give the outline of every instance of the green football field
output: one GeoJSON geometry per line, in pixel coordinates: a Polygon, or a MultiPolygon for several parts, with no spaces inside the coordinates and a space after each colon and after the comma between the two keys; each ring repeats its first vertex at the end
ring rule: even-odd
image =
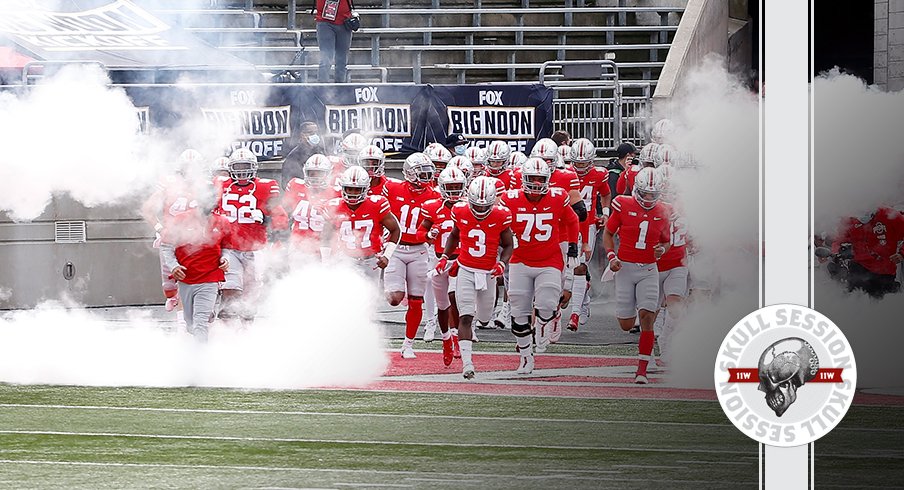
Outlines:
{"type": "MultiPolygon", "coordinates": [[[[214,389],[101,388],[0,385],[0,488],[712,488],[755,488],[758,484],[758,447],[730,425],[715,401],[628,400],[317,390],[291,391],[253,391],[214,389]]],[[[827,466],[816,460],[821,483],[841,482],[853,474],[870,479],[871,468],[884,467],[883,478],[874,477],[874,487],[901,483],[888,480],[889,470],[901,477],[902,408],[854,406],[840,428],[818,443],[821,453],[831,446],[836,454],[827,466]],[[864,447],[877,448],[871,455],[862,453],[864,447]]]]}

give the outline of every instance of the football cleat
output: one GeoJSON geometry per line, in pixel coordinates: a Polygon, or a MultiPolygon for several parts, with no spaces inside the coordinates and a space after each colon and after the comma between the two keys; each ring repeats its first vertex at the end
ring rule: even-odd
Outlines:
{"type": "Polygon", "coordinates": [[[453,343],[453,338],[448,339],[443,341],[443,362],[446,367],[450,366],[453,361],[455,351],[456,343],[453,343]]]}
{"type": "Polygon", "coordinates": [[[538,337],[537,342],[534,348],[535,353],[544,353],[547,351],[550,341],[547,337],[538,337]]]}
{"type": "Polygon", "coordinates": [[[636,326],[635,326],[628,331],[628,333],[635,334],[639,334],[640,332],[640,326],[638,325],[636,326]]]}
{"type": "Polygon", "coordinates": [[[648,384],[648,380],[646,376],[641,374],[637,374],[634,380],[635,384],[648,384]]]}
{"type": "Polygon", "coordinates": [[[503,302],[493,321],[496,327],[500,329],[505,329],[509,328],[509,326],[511,311],[510,304],[507,302],[503,302]]]}
{"type": "Polygon", "coordinates": [[[402,349],[401,350],[401,357],[404,359],[412,359],[416,358],[416,354],[415,354],[411,345],[403,345],[402,349]]]}
{"type": "Polygon", "coordinates": [[[459,345],[459,339],[457,335],[453,335],[452,338],[453,350],[452,348],[453,356],[456,359],[460,359],[461,355],[459,345]]]}
{"type": "Polygon", "coordinates": [[[561,311],[559,311],[550,323],[551,323],[551,326],[549,334],[549,343],[557,343],[560,338],[562,334],[561,325],[561,311]]]}
{"type": "Polygon", "coordinates": [[[475,319],[476,328],[479,329],[492,329],[496,328],[495,326],[491,326],[489,322],[483,322],[476,320],[475,319]]]}
{"type": "Polygon", "coordinates": [[[168,298],[166,299],[165,306],[165,310],[168,312],[174,311],[179,305],[179,298],[175,296],[174,297],[168,298]]]}
{"type": "Polygon", "coordinates": [[[578,314],[572,313],[569,321],[568,330],[573,331],[577,331],[580,323],[580,318],[578,314]]]}
{"type": "Polygon", "coordinates": [[[534,368],[535,364],[533,354],[528,356],[521,356],[521,364],[515,373],[522,375],[527,374],[531,374],[534,368]]]}
{"type": "Polygon", "coordinates": [[[462,374],[464,378],[469,380],[474,378],[475,376],[475,370],[473,364],[467,364],[463,366],[463,369],[462,374]]]}
{"type": "Polygon", "coordinates": [[[435,338],[436,333],[437,325],[435,318],[431,317],[426,321],[423,339],[426,342],[432,342],[435,338]]]}

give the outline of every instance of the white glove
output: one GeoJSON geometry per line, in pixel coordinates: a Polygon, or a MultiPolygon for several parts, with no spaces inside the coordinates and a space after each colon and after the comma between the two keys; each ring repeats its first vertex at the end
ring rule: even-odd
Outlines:
{"type": "Polygon", "coordinates": [[[254,209],[250,211],[250,217],[254,222],[259,223],[263,223],[264,219],[263,212],[259,209],[254,209]]]}
{"type": "Polygon", "coordinates": [[[439,230],[435,227],[431,227],[427,234],[427,237],[432,240],[436,238],[439,234],[439,230]]]}

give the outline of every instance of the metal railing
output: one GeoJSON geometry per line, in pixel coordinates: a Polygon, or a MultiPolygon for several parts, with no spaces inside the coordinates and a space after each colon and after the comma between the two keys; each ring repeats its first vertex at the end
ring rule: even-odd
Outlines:
{"type": "Polygon", "coordinates": [[[629,142],[641,146],[645,141],[651,114],[652,83],[645,81],[620,81],[618,73],[618,65],[610,60],[592,61],[547,61],[540,67],[539,82],[554,90],[553,109],[553,124],[555,130],[566,130],[575,138],[582,137],[590,139],[601,153],[614,151],[620,143],[629,142]]]}

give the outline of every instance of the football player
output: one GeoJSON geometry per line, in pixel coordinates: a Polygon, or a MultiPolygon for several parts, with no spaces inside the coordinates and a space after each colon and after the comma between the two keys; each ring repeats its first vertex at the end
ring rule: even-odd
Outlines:
{"type": "Polygon", "coordinates": [[[662,175],[653,168],[644,168],[639,171],[636,178],[632,196],[619,195],[611,203],[612,213],[606,224],[603,236],[603,244],[606,250],[610,269],[615,272],[616,314],[619,324],[623,330],[628,331],[634,327],[636,315],[640,317],[639,359],[635,382],[639,384],[647,384],[647,367],[651,358],[655,336],[653,330],[655,314],[659,307],[659,273],[656,262],[668,250],[671,240],[669,232],[671,211],[667,205],[659,202],[662,188],[662,175]],[[619,248],[615,250],[615,234],[619,235],[619,248]]]}
{"type": "Polygon", "coordinates": [[[332,170],[332,164],[326,156],[321,154],[314,154],[303,165],[303,171],[304,179],[292,178],[287,184],[283,198],[283,205],[284,209],[290,210],[290,226],[292,243],[296,247],[307,253],[319,252],[320,238],[324,225],[323,209],[328,200],[338,197],[338,193],[329,186],[329,177],[332,170]]]}
{"type": "Polygon", "coordinates": [[[229,166],[230,180],[221,182],[218,202],[215,212],[224,216],[231,223],[232,228],[223,247],[223,254],[229,262],[226,279],[222,288],[222,307],[220,313],[222,319],[240,318],[244,324],[250,323],[255,317],[254,297],[257,280],[254,265],[256,251],[262,249],[268,242],[268,229],[283,230],[288,229],[288,215],[280,204],[279,184],[273,179],[257,178],[258,164],[256,156],[247,148],[239,148],[230,155],[229,166]]]}
{"type": "Polygon", "coordinates": [[[587,265],[592,258],[596,242],[597,230],[604,225],[611,198],[611,194],[608,181],[608,172],[595,167],[593,162],[596,155],[596,148],[590,140],[581,137],[572,143],[571,152],[573,159],[572,167],[580,182],[580,193],[588,214],[587,219],[581,222],[579,236],[582,249],[579,259],[580,264],[574,271],[575,280],[572,299],[572,311],[567,329],[577,332],[578,326],[586,322],[590,314],[590,298],[588,293],[589,281],[589,271],[587,265]]]}
{"type": "MultiPolygon", "coordinates": [[[[406,331],[401,353],[403,358],[411,359],[416,357],[413,350],[413,343],[423,316],[424,297],[426,290],[427,273],[429,269],[428,250],[423,237],[418,237],[417,233],[423,219],[423,204],[427,201],[439,198],[439,193],[431,186],[434,179],[435,167],[429,158],[422,153],[413,153],[407,157],[403,165],[404,181],[387,181],[384,191],[401,229],[401,241],[384,274],[384,284],[389,303],[393,306],[399,305],[407,296],[406,331]]],[[[435,329],[435,322],[431,327],[435,329]]]]}
{"type": "Polygon", "coordinates": [[[423,153],[432,161],[436,169],[437,175],[443,170],[444,170],[452,157],[452,153],[441,144],[435,142],[430,144],[425,148],[423,153]]]}
{"type": "Polygon", "coordinates": [[[687,226],[685,221],[678,211],[679,207],[676,201],[675,188],[671,182],[673,167],[669,165],[664,165],[656,169],[662,176],[662,197],[664,202],[669,204],[672,211],[670,222],[670,247],[657,262],[659,272],[660,298],[660,304],[665,306],[658,312],[654,327],[654,333],[658,336],[661,358],[667,362],[671,338],[684,312],[684,302],[688,292],[687,241],[687,226]]]}
{"type": "Polygon", "coordinates": [[[547,163],[540,158],[531,158],[522,166],[523,178],[522,189],[509,190],[503,197],[503,204],[512,211],[512,231],[517,245],[514,250],[509,278],[509,295],[511,307],[511,329],[516,338],[521,359],[517,374],[528,374],[533,371],[534,361],[531,345],[532,333],[536,338],[538,352],[544,351],[550,334],[547,327],[555,318],[558,308],[566,306],[570,300],[573,277],[571,273],[577,265],[578,248],[577,244],[578,220],[564,190],[550,186],[550,171],[547,163]],[[563,256],[559,242],[563,232],[567,242],[567,265],[563,256]]]}
{"type": "Polygon", "coordinates": [[[385,176],[385,154],[380,148],[374,145],[368,145],[362,149],[357,158],[357,164],[366,170],[371,179],[370,183],[369,194],[374,195],[384,195],[384,188],[388,180],[395,180],[385,176]]]}
{"type": "MultiPolygon", "coordinates": [[[[154,247],[159,249],[162,242],[162,236],[168,224],[181,213],[186,212],[190,196],[194,195],[188,177],[194,174],[192,166],[202,164],[203,157],[196,150],[188,149],[180,154],[176,170],[159,181],[154,192],[143,204],[141,208],[141,213],[146,222],[154,227],[156,238],[154,242],[154,247]]],[[[179,307],[179,300],[176,281],[172,277],[172,272],[165,260],[161,249],[159,253],[161,275],[166,311],[173,311],[179,307]]]]}
{"type": "MultiPolygon", "coordinates": [[[[438,178],[438,188],[441,198],[428,201],[423,204],[424,217],[418,235],[433,243],[435,255],[438,260],[445,250],[446,243],[453,227],[452,212],[454,205],[460,201],[464,195],[467,183],[467,177],[459,168],[451,166],[441,172],[438,178]]],[[[437,318],[443,341],[443,361],[446,366],[450,365],[454,357],[461,357],[458,353],[458,312],[455,305],[454,284],[455,277],[450,277],[450,271],[438,272],[434,269],[428,273],[438,309],[437,318]]],[[[458,258],[457,250],[447,256],[453,261],[458,258]]],[[[425,331],[425,341],[427,341],[427,332],[425,331]]]]}
{"type": "Polygon", "coordinates": [[[474,169],[474,176],[482,176],[487,175],[486,170],[486,166],[488,159],[488,155],[486,149],[476,146],[472,146],[467,148],[464,156],[468,157],[472,164],[474,169]]]}
{"type": "Polygon", "coordinates": [[[447,167],[455,167],[460,169],[465,175],[468,183],[478,176],[475,171],[473,165],[468,157],[464,156],[454,156],[450,161],[447,167]]]}
{"type": "Polygon", "coordinates": [[[385,196],[377,195],[368,195],[370,177],[364,169],[356,165],[346,170],[340,178],[340,189],[341,197],[332,199],[328,202],[326,210],[327,225],[321,238],[322,242],[329,245],[336,254],[354,259],[362,273],[372,279],[375,286],[379,283],[380,270],[387,267],[396,249],[401,233],[398,222],[391,212],[389,203],[385,196]],[[384,244],[384,233],[387,239],[384,244]]]}
{"type": "Polygon", "coordinates": [[[513,240],[511,228],[512,213],[504,207],[496,205],[496,184],[491,177],[478,177],[468,186],[467,203],[457,203],[452,210],[453,228],[448,237],[444,251],[435,268],[438,273],[445,272],[449,267],[450,257],[458,250],[458,274],[456,284],[455,297],[459,314],[459,341],[463,367],[462,373],[465,379],[471,379],[476,375],[472,357],[472,319],[482,313],[487,319],[492,311],[495,293],[493,279],[502,275],[512,254],[513,240]]]}
{"type": "MultiPolygon", "coordinates": [[[[546,161],[551,173],[549,183],[550,187],[563,189],[568,195],[570,204],[582,223],[587,220],[587,209],[581,196],[580,189],[580,181],[574,171],[569,168],[562,168],[558,147],[552,139],[544,138],[537,141],[532,150],[531,156],[546,161]]],[[[553,343],[557,341],[561,335],[562,330],[560,325],[561,311],[557,311],[555,317],[549,326],[548,339],[553,343]]],[[[560,244],[562,256],[566,253],[567,241],[565,235],[566,231],[561,229],[560,244]]],[[[538,344],[540,352],[544,351],[545,346],[538,344]]],[[[567,307],[567,301],[563,307],[567,307]]]]}

